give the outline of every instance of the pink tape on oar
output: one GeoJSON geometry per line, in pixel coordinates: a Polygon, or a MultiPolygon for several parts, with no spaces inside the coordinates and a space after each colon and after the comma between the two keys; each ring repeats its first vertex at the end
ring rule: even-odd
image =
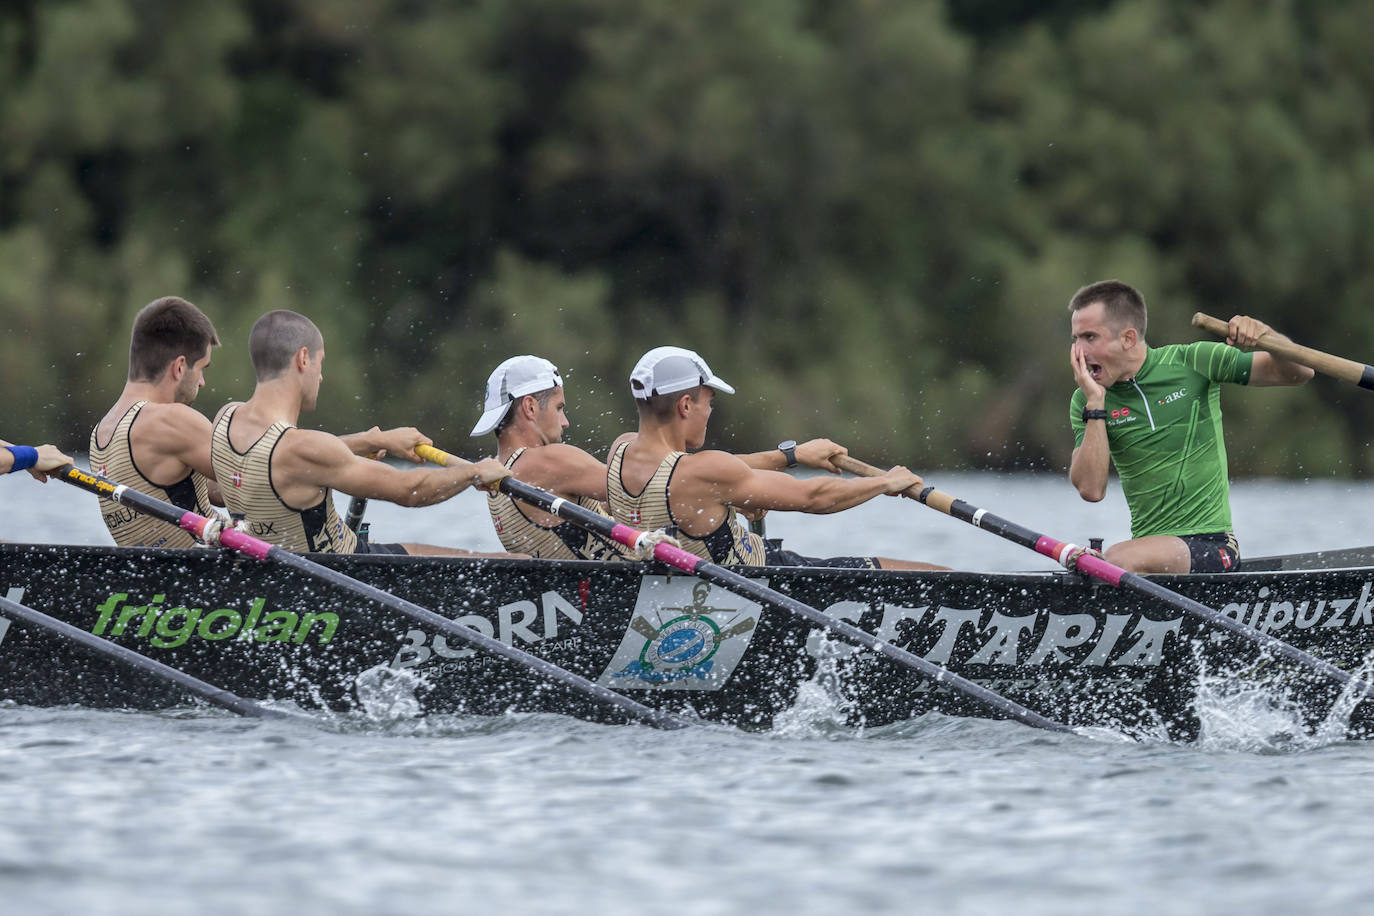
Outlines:
{"type": "Polygon", "coordinates": [[[220,532],[220,541],[221,545],[263,561],[267,560],[273,545],[232,528],[227,528],[220,532]]]}
{"type": "Polygon", "coordinates": [[[654,555],[656,559],[689,573],[695,573],[699,565],[705,561],[681,548],[668,543],[660,542],[654,546],[654,555]]]}
{"type": "MultiPolygon", "coordinates": [[[[1121,578],[1127,571],[1089,553],[1084,553],[1076,562],[1075,567],[1078,571],[1115,586],[1119,586],[1121,578]]],[[[1056,540],[1047,536],[1041,536],[1036,540],[1035,551],[1052,559],[1057,563],[1064,565],[1065,554],[1075,546],[1070,544],[1056,540]]]]}

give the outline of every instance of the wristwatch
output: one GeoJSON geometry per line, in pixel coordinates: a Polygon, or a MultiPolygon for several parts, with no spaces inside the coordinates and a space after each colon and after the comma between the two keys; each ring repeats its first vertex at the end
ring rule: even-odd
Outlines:
{"type": "Polygon", "coordinates": [[[798,462],[796,458],[795,451],[797,447],[797,441],[788,439],[778,444],[778,449],[784,454],[786,461],[786,467],[791,468],[798,466],[798,462]]]}
{"type": "Polygon", "coordinates": [[[1097,419],[1106,421],[1110,414],[1104,409],[1089,409],[1085,408],[1082,412],[1082,418],[1085,422],[1091,420],[1097,419]]]}

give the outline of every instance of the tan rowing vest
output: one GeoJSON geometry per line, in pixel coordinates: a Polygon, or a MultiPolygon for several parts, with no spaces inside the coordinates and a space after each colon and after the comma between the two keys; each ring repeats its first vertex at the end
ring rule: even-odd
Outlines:
{"type": "Polygon", "coordinates": [[[664,530],[678,539],[684,549],[697,556],[724,566],[744,565],[763,566],[765,562],[764,542],[761,537],[747,530],[733,506],[727,506],[727,517],[716,530],[701,538],[694,537],[680,530],[672,516],[669,499],[670,482],[678,462],[686,453],[678,451],[669,452],[638,495],[631,495],[624,486],[621,471],[627,441],[615,450],[608,468],[607,489],[612,516],[619,522],[641,530],[664,530]]]}
{"type": "MultiPolygon", "coordinates": [[[[504,493],[488,492],[487,506],[499,539],[507,551],[528,554],[534,558],[553,559],[617,560],[624,559],[620,546],[567,521],[551,527],[536,523],[527,516],[518,501],[504,493]]],[[[606,514],[597,500],[587,497],[580,497],[573,501],[584,508],[602,515],[606,514]]],[[[504,464],[510,469],[527,449],[523,447],[516,450],[504,464]]]]}
{"type": "MultiPolygon", "coordinates": [[[[208,480],[194,470],[180,481],[165,487],[153,483],[142,474],[133,460],[130,435],[133,424],[148,401],[142,400],[132,405],[121,418],[108,442],[102,447],[98,441],[97,429],[92,429],[89,445],[89,463],[92,471],[116,483],[203,516],[212,517],[215,513],[208,496],[208,480]]],[[[127,547],[191,548],[198,544],[189,533],[169,523],[116,503],[105,503],[103,510],[103,519],[117,545],[127,547]]]]}
{"type": "Polygon", "coordinates": [[[212,463],[227,507],[233,515],[241,514],[247,522],[249,533],[291,552],[352,553],[357,549],[357,535],[343,524],[335,509],[331,489],[325,488],[321,501],[306,509],[296,509],[284,503],[277,494],[272,481],[271,464],[272,453],[283,436],[295,426],[282,421],[272,424],[246,452],[239,452],[230,444],[229,431],[237,405],[226,410],[215,427],[212,437],[212,463]]]}

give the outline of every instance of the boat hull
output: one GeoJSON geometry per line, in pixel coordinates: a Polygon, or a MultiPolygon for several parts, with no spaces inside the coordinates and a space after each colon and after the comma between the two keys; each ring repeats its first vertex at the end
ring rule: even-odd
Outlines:
{"type": "MultiPolygon", "coordinates": [[[[401,684],[419,712],[497,714],[512,710],[556,712],[615,722],[619,714],[348,591],[279,566],[211,550],[182,551],[0,544],[0,593],[245,697],[343,710],[375,704],[401,684]]],[[[849,722],[879,726],[937,710],[956,715],[986,715],[978,705],[881,656],[832,641],[795,616],[748,602],[719,587],[659,566],[568,562],[359,556],[317,558],[321,562],[648,704],[747,728],[766,728],[797,703],[802,685],[818,686],[849,722]]],[[[1194,708],[1200,672],[1231,672],[1272,684],[1288,692],[1313,721],[1327,715],[1338,693],[1331,685],[1259,656],[1245,641],[1215,633],[1169,606],[1074,575],[941,573],[770,568],[750,571],[776,589],[877,634],[1050,717],[1071,723],[1188,737],[1198,729],[1194,708]]],[[[1166,585],[1352,671],[1374,648],[1373,569],[1161,577],[1166,585]]],[[[33,626],[0,618],[0,699],[22,704],[158,708],[187,702],[181,692],[33,626]]],[[[1371,729],[1361,707],[1349,722],[1361,737],[1371,729]]]]}

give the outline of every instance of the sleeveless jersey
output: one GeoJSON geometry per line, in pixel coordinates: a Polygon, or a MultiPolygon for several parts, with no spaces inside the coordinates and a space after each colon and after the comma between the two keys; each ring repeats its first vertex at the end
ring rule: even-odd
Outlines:
{"type": "Polygon", "coordinates": [[[615,450],[608,469],[607,488],[612,517],[618,522],[643,530],[663,530],[678,539],[684,549],[694,555],[724,566],[745,565],[762,566],[766,564],[763,538],[746,529],[733,506],[727,506],[727,516],[718,528],[700,539],[680,530],[672,516],[669,499],[671,478],[684,452],[670,452],[663,460],[638,495],[631,495],[625,487],[621,474],[624,450],[629,446],[627,441],[615,450]]]}
{"type": "MultiPolygon", "coordinates": [[[[506,493],[488,492],[487,506],[499,539],[507,551],[518,553],[526,553],[535,558],[548,559],[623,560],[620,546],[610,542],[569,522],[564,522],[552,527],[541,525],[528,518],[520,504],[506,493]]],[[[579,497],[574,501],[584,508],[602,515],[606,514],[597,500],[589,497],[579,497]]],[[[523,447],[514,452],[504,464],[510,469],[527,449],[523,447]]]]}
{"type": "MultiPolygon", "coordinates": [[[[1118,473],[1131,515],[1132,537],[1231,532],[1227,459],[1223,437],[1219,383],[1248,384],[1253,356],[1223,343],[1210,341],[1150,348],[1136,377],[1119,381],[1106,390],[1105,406],[1110,418],[1105,421],[1111,459],[1118,473]]],[[[1081,416],[1086,399],[1080,388],[1071,399],[1070,420],[1077,446],[1082,443],[1086,425],[1081,416]]]]}
{"type": "MultiPolygon", "coordinates": [[[[98,428],[92,430],[89,445],[89,462],[92,471],[114,482],[192,512],[212,517],[216,514],[209,500],[207,478],[193,470],[179,482],[164,487],[153,483],[142,474],[133,459],[130,435],[133,424],[148,401],[142,400],[132,405],[120,419],[108,442],[102,446],[98,440],[98,428]]],[[[189,533],[163,521],[111,502],[103,509],[103,519],[117,545],[127,547],[192,548],[198,544],[189,533]]]]}
{"type": "Polygon", "coordinates": [[[283,436],[295,426],[282,421],[272,424],[246,452],[240,452],[230,444],[229,431],[237,405],[225,411],[212,434],[212,461],[226,506],[232,514],[242,514],[252,535],[291,552],[354,553],[357,547],[357,535],[342,523],[334,506],[332,491],[326,487],[320,502],[306,509],[297,509],[285,504],[278,494],[272,481],[271,464],[272,454],[283,436]]]}

